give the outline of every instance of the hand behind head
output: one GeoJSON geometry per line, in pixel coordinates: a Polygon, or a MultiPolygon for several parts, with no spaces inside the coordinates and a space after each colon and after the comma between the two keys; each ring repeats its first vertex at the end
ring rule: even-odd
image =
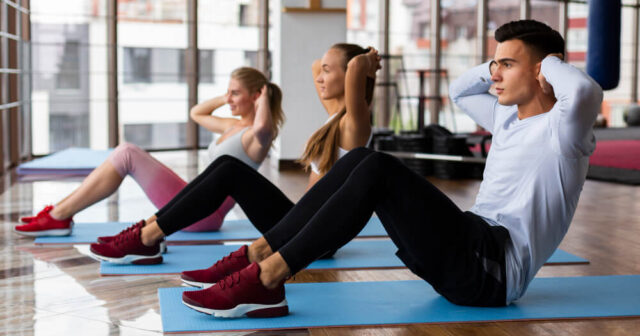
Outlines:
{"type": "Polygon", "coordinates": [[[376,73],[378,69],[381,69],[381,58],[378,51],[374,48],[370,46],[368,47],[369,51],[368,53],[364,55],[368,61],[369,65],[367,73],[367,76],[370,77],[374,78],[376,77],[376,73]]]}
{"type": "Polygon", "coordinates": [[[564,55],[561,53],[551,53],[547,55],[547,57],[551,56],[555,56],[559,58],[559,59],[564,61],[564,55]]]}

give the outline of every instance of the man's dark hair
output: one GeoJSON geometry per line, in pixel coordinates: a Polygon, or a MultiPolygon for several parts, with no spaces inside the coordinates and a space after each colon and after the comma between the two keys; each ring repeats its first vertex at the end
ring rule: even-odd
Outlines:
{"type": "Polygon", "coordinates": [[[501,43],[505,41],[516,39],[520,40],[532,50],[537,58],[541,59],[551,53],[560,53],[564,55],[565,49],[565,42],[561,35],[556,31],[547,25],[541,22],[533,20],[520,20],[507,23],[499,27],[495,32],[495,38],[497,42],[501,43]]]}

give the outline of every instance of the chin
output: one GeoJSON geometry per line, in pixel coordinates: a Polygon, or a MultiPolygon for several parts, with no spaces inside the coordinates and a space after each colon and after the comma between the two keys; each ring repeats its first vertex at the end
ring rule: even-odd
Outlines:
{"type": "Polygon", "coordinates": [[[507,98],[499,97],[498,99],[498,103],[505,106],[515,105],[515,103],[507,98]]]}

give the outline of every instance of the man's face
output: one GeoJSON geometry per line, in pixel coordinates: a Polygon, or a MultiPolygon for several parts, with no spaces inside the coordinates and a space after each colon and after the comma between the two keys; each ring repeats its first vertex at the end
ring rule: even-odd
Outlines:
{"type": "Polygon", "coordinates": [[[515,39],[502,42],[497,45],[494,62],[491,67],[491,78],[495,85],[499,103],[503,105],[524,105],[531,101],[535,96],[535,94],[540,88],[537,78],[539,72],[540,62],[536,60],[530,49],[520,40],[515,39]]]}

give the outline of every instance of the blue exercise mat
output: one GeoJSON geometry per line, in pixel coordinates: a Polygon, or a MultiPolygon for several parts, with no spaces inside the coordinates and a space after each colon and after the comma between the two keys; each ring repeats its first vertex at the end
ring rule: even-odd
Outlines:
{"type": "Polygon", "coordinates": [[[19,165],[16,171],[19,175],[40,174],[62,175],[83,174],[88,174],[106,160],[112,150],[94,150],[86,148],[69,148],[44,157],[33,160],[19,165]]]}
{"type": "Polygon", "coordinates": [[[640,316],[640,276],[606,276],[547,278],[537,278],[532,281],[524,297],[508,307],[488,308],[458,306],[450,303],[434,291],[428,283],[420,281],[351,282],[286,284],[290,315],[277,318],[248,318],[226,319],[217,318],[194,311],[181,303],[181,295],[187,288],[162,288],[158,290],[162,322],[164,332],[191,332],[325,327],[334,326],[371,326],[425,323],[475,322],[522,320],[542,320],[636,316],[640,316]]]}
{"type": "MultiPolygon", "coordinates": [[[[204,269],[210,266],[216,261],[238,249],[240,245],[198,245],[194,246],[171,246],[163,256],[164,262],[158,265],[125,265],[101,262],[100,273],[106,275],[176,274],[186,270],[204,269]]],[[[318,260],[309,265],[307,269],[353,269],[400,268],[406,266],[395,255],[397,248],[391,240],[367,240],[365,241],[352,241],[339,250],[333,258],[318,260]]],[[[572,263],[587,263],[587,260],[581,258],[561,250],[557,250],[546,264],[561,263],[565,264],[572,263]]]]}
{"type": "MultiPolygon", "coordinates": [[[[203,243],[211,243],[227,241],[248,240],[254,240],[261,236],[260,232],[246,219],[239,220],[226,220],[220,230],[215,232],[187,232],[179,231],[167,237],[168,244],[203,243]]],[[[114,235],[134,223],[129,222],[127,223],[119,222],[109,222],[105,223],[75,223],[71,236],[57,237],[39,237],[35,239],[35,244],[71,244],[94,243],[99,236],[105,236],[114,235]]],[[[369,222],[360,233],[358,237],[383,237],[388,235],[377,217],[372,217],[369,222]]]]}

